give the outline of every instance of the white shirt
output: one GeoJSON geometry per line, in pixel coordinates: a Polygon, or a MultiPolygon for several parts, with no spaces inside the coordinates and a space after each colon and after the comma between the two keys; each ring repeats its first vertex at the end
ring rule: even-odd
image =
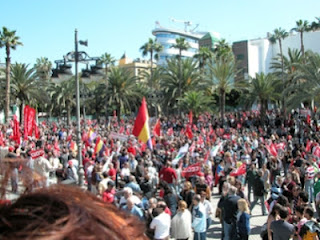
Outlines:
{"type": "Polygon", "coordinates": [[[206,215],[206,219],[208,219],[213,212],[213,208],[211,204],[211,202],[206,199],[205,198],[204,202],[201,203],[204,205],[206,215]]]}
{"type": "Polygon", "coordinates": [[[169,236],[170,235],[171,217],[167,214],[164,212],[162,213],[153,219],[150,225],[150,228],[155,230],[154,238],[157,239],[163,239],[169,236]]]}
{"type": "Polygon", "coordinates": [[[128,168],[122,168],[121,170],[121,174],[119,174],[123,177],[128,176],[130,176],[130,169],[128,168]]]}

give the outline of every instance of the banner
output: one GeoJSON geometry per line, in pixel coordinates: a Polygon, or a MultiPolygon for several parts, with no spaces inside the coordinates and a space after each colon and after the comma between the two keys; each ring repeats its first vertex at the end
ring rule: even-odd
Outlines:
{"type": "Polygon", "coordinates": [[[16,143],[20,145],[21,142],[20,137],[20,127],[18,119],[17,121],[17,117],[18,116],[14,115],[14,121],[13,121],[14,123],[13,134],[12,138],[16,143]]]}
{"type": "Polygon", "coordinates": [[[188,152],[189,148],[189,144],[185,144],[184,146],[180,148],[178,153],[176,157],[173,159],[172,164],[174,167],[177,163],[178,165],[179,160],[184,157],[187,152],[188,152]]]}
{"type": "Polygon", "coordinates": [[[201,172],[201,165],[200,167],[201,163],[199,162],[189,166],[183,170],[182,169],[182,173],[181,173],[183,177],[188,178],[191,176],[196,175],[201,172]]]}
{"type": "Polygon", "coordinates": [[[26,105],[24,109],[24,139],[27,140],[28,138],[28,136],[32,136],[33,134],[34,122],[35,120],[36,110],[32,108],[27,105],[26,105]]]}
{"type": "Polygon", "coordinates": [[[128,136],[126,135],[120,134],[115,132],[111,132],[109,136],[113,139],[117,139],[121,141],[126,141],[128,140],[128,136]]]}
{"type": "Polygon", "coordinates": [[[36,150],[30,151],[30,155],[32,159],[36,159],[44,155],[44,150],[43,149],[40,149],[36,150]]]}
{"type": "Polygon", "coordinates": [[[230,176],[234,176],[234,177],[238,176],[243,175],[246,173],[246,165],[244,162],[240,167],[234,170],[230,173],[230,176]]]}

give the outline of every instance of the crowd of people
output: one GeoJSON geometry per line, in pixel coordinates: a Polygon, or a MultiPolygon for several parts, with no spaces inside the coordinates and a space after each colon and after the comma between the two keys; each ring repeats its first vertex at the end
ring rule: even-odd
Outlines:
{"type": "MultiPolygon", "coordinates": [[[[12,192],[27,196],[56,183],[63,185],[77,185],[83,176],[79,173],[80,165],[76,154],[81,154],[84,171],[84,184],[86,191],[97,197],[99,201],[117,208],[119,212],[133,216],[145,226],[144,234],[151,239],[205,239],[214,218],[219,219],[222,226],[221,240],[248,239],[250,234],[250,221],[253,209],[260,203],[262,215],[266,215],[267,221],[261,231],[261,238],[266,239],[318,239],[319,228],[316,218],[320,213],[320,133],[315,116],[301,116],[296,112],[285,119],[276,111],[268,111],[266,121],[262,123],[259,112],[228,113],[223,122],[211,114],[203,114],[197,118],[193,116],[165,117],[151,123],[151,131],[156,123],[160,123],[161,133],[153,131],[152,149],[131,135],[135,118],[111,119],[107,122],[94,120],[82,121],[81,151],[76,147],[76,126],[67,126],[62,122],[43,121],[39,126],[40,132],[39,138],[29,137],[18,144],[16,139],[12,139],[13,125],[2,125],[0,139],[0,151],[3,200],[10,181],[12,192]],[[219,203],[215,207],[210,200],[215,191],[220,197],[219,203]],[[181,151],[187,147],[187,151],[181,151]]],[[[7,219],[0,218],[1,231],[11,222],[7,219]]],[[[5,212],[9,205],[5,202],[0,210],[5,212]]],[[[17,203],[13,201],[12,206],[17,203]]]]}

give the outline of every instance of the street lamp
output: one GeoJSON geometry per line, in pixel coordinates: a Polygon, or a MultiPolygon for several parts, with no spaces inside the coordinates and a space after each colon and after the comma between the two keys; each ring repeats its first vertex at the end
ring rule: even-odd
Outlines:
{"type": "MultiPolygon", "coordinates": [[[[81,41],[83,40],[78,41],[78,32],[75,28],[75,35],[74,39],[75,43],[75,48],[74,52],[70,52],[65,55],[63,60],[56,60],[55,62],[57,66],[53,71],[52,77],[59,77],[59,74],[68,74],[68,75],[72,74],[71,69],[71,65],[66,63],[74,62],[75,66],[76,98],[76,117],[77,121],[76,134],[77,141],[78,153],[77,159],[79,163],[78,176],[79,174],[79,186],[83,187],[84,183],[84,171],[82,159],[81,131],[80,118],[80,89],[79,82],[78,63],[80,62],[84,63],[88,65],[90,61],[95,61],[96,63],[101,59],[98,57],[89,57],[87,53],[83,51],[78,51],[78,44],[88,46],[88,41],[81,41]]],[[[99,66],[95,67],[96,66],[91,66],[91,71],[89,71],[88,67],[83,71],[82,75],[85,77],[90,77],[91,74],[97,74],[97,70],[99,70],[99,66]]]]}

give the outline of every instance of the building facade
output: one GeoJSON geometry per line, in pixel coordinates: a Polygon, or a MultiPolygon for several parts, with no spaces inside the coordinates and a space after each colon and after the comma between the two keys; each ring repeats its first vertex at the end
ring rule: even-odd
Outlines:
{"type": "Polygon", "coordinates": [[[220,37],[221,36],[217,33],[213,32],[207,32],[199,41],[199,48],[202,47],[206,47],[211,50],[214,50],[215,44],[219,41],[220,37]]]}
{"type": "Polygon", "coordinates": [[[190,47],[187,51],[182,51],[182,56],[185,57],[192,57],[198,52],[199,46],[199,40],[207,33],[205,32],[196,32],[186,31],[174,29],[164,28],[160,26],[157,26],[152,32],[152,34],[156,37],[156,41],[162,45],[163,46],[163,50],[159,53],[159,57],[158,64],[161,65],[165,64],[166,60],[166,59],[177,56],[179,54],[179,50],[175,48],[171,47],[176,43],[176,38],[185,38],[185,40],[189,43],[190,47]]]}
{"type": "MultiPolygon", "coordinates": [[[[236,42],[233,43],[232,47],[235,58],[239,61],[239,66],[242,70],[242,75],[238,76],[246,78],[250,77],[255,77],[256,73],[270,73],[274,70],[271,69],[271,64],[274,58],[277,57],[280,52],[278,42],[272,44],[269,40],[270,33],[266,35],[268,37],[256,39],[236,42]]],[[[313,32],[308,32],[304,33],[304,43],[305,51],[310,50],[317,53],[320,53],[320,31],[315,31],[313,32]]],[[[295,33],[290,33],[288,37],[282,40],[282,44],[283,52],[284,56],[288,56],[288,49],[300,49],[300,35],[295,33]]]]}

